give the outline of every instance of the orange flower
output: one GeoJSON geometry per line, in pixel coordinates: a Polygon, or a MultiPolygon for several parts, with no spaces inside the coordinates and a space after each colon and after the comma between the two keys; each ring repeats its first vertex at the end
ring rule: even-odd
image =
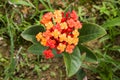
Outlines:
{"type": "Polygon", "coordinates": [[[60,42],[65,41],[67,40],[65,32],[64,34],[60,34],[59,37],[60,42]]]}
{"type": "Polygon", "coordinates": [[[58,39],[58,37],[60,34],[60,32],[56,29],[52,32],[52,36],[54,36],[54,38],[58,39]]]}
{"type": "Polygon", "coordinates": [[[72,19],[77,20],[78,18],[77,13],[73,10],[70,15],[72,19]]]}
{"type": "Polygon", "coordinates": [[[52,12],[48,12],[50,13],[47,13],[44,15],[43,16],[40,22],[40,23],[45,24],[49,22],[49,20],[50,22],[53,16],[52,12]]]}
{"type": "Polygon", "coordinates": [[[72,43],[75,45],[77,45],[79,40],[79,38],[73,38],[73,39],[72,43]]]}
{"type": "Polygon", "coordinates": [[[72,53],[74,48],[76,47],[73,45],[68,44],[66,48],[66,52],[67,52],[71,54],[72,53]]]}
{"type": "Polygon", "coordinates": [[[82,23],[81,25],[80,21],[77,20],[75,23],[75,28],[77,29],[81,29],[82,27],[82,23]]]}
{"type": "Polygon", "coordinates": [[[42,37],[43,37],[41,32],[39,32],[36,36],[37,41],[40,41],[42,37]]]}
{"type": "Polygon", "coordinates": [[[67,21],[67,25],[68,23],[69,27],[73,28],[75,24],[75,21],[72,19],[68,20],[67,21]]]}
{"type": "Polygon", "coordinates": [[[45,24],[49,22],[51,20],[46,20],[44,17],[40,22],[40,23],[45,24]]]}
{"type": "Polygon", "coordinates": [[[60,18],[56,18],[54,19],[56,23],[60,23],[61,22],[61,18],[59,17],[60,18]]]}
{"type": "Polygon", "coordinates": [[[42,45],[48,47],[48,49],[44,50],[43,54],[47,60],[48,59],[54,57],[54,54],[52,53],[52,49],[56,49],[56,50],[58,54],[64,52],[64,51],[70,54],[72,53],[76,45],[78,44],[79,40],[78,35],[79,37],[79,31],[77,30],[82,28],[82,24],[79,22],[77,14],[74,10],[72,12],[68,11],[67,13],[62,12],[62,10],[56,10],[52,13],[53,12],[49,12],[44,15],[43,16],[40,22],[45,26],[46,30],[46,31],[38,33],[36,36],[37,41],[41,42],[42,45]]]}
{"type": "Polygon", "coordinates": [[[46,39],[50,39],[50,38],[52,35],[50,31],[48,30],[45,31],[47,32],[43,32],[43,37],[46,37],[46,39]]]}
{"type": "Polygon", "coordinates": [[[54,40],[49,39],[48,41],[47,39],[47,44],[45,45],[51,48],[55,48],[56,46],[56,41],[54,40]]]}
{"type": "Polygon", "coordinates": [[[62,52],[65,50],[66,46],[65,44],[61,43],[59,43],[59,45],[57,47],[58,51],[59,49],[61,53],[62,52]]]}
{"type": "Polygon", "coordinates": [[[62,30],[59,23],[58,23],[51,29],[55,30],[56,29],[61,32],[62,30]]]}
{"type": "Polygon", "coordinates": [[[46,38],[43,37],[41,40],[41,44],[44,46],[46,46],[47,41],[46,38]]]}
{"type": "Polygon", "coordinates": [[[55,18],[62,17],[62,10],[55,10],[54,12],[54,16],[55,18]]]}
{"type": "Polygon", "coordinates": [[[50,29],[54,26],[53,25],[51,21],[45,24],[46,28],[46,29],[50,29]]]}
{"type": "Polygon", "coordinates": [[[68,44],[72,44],[73,38],[70,36],[68,36],[67,39],[68,44]]]}
{"type": "Polygon", "coordinates": [[[60,24],[62,30],[63,29],[67,29],[68,27],[66,22],[64,22],[60,24]]]}
{"type": "Polygon", "coordinates": [[[75,29],[72,33],[74,37],[78,37],[79,35],[78,29],[75,29]]]}
{"type": "Polygon", "coordinates": [[[62,11],[60,10],[55,10],[54,15],[54,20],[55,22],[60,23],[62,18],[62,11]]]}
{"type": "Polygon", "coordinates": [[[51,20],[52,16],[53,18],[53,13],[51,12],[47,12],[49,13],[44,14],[43,18],[45,18],[47,20],[51,20]]]}

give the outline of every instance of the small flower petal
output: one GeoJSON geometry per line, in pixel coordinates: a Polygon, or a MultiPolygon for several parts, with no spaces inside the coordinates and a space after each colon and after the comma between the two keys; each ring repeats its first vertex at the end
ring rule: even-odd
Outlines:
{"type": "Polygon", "coordinates": [[[67,52],[71,54],[72,53],[74,48],[76,47],[73,45],[68,44],[66,48],[66,52],[67,52]]]}
{"type": "Polygon", "coordinates": [[[62,43],[58,43],[60,44],[57,46],[57,49],[61,52],[63,52],[65,50],[66,46],[66,45],[62,43]]]}
{"type": "Polygon", "coordinates": [[[67,19],[67,23],[70,28],[73,28],[75,25],[75,21],[72,19],[68,20],[67,19]]]}
{"type": "Polygon", "coordinates": [[[41,44],[44,46],[46,46],[47,41],[46,38],[43,37],[41,40],[41,44]]]}
{"type": "Polygon", "coordinates": [[[64,22],[60,24],[62,30],[63,29],[67,29],[68,27],[66,22],[64,22]]]}
{"type": "Polygon", "coordinates": [[[47,20],[51,20],[53,16],[53,13],[51,12],[46,13],[43,17],[44,18],[47,20]]]}
{"type": "Polygon", "coordinates": [[[58,37],[60,34],[60,33],[56,28],[52,33],[52,34],[54,37],[54,38],[58,39],[58,37]]]}
{"type": "Polygon", "coordinates": [[[55,46],[56,42],[55,40],[48,39],[50,40],[47,40],[47,42],[46,46],[50,47],[51,48],[55,48],[56,44],[55,46]]]}
{"type": "Polygon", "coordinates": [[[77,45],[79,40],[79,38],[73,38],[73,39],[72,43],[75,45],[77,45]]]}
{"type": "Polygon", "coordinates": [[[70,16],[73,20],[77,20],[78,18],[77,13],[73,10],[70,15],[70,16]]]}
{"type": "Polygon", "coordinates": [[[67,40],[65,32],[64,34],[60,34],[59,37],[60,42],[65,41],[67,40]]]}
{"type": "Polygon", "coordinates": [[[43,37],[41,32],[39,32],[36,36],[37,41],[40,41],[42,38],[43,37]]]}
{"type": "Polygon", "coordinates": [[[52,12],[48,12],[50,13],[47,13],[44,15],[43,16],[40,22],[40,23],[45,24],[49,22],[49,20],[50,22],[53,16],[52,12]]]}
{"type": "Polygon", "coordinates": [[[62,11],[60,10],[55,10],[54,15],[54,20],[56,23],[60,23],[62,18],[62,11]]]}
{"type": "Polygon", "coordinates": [[[53,25],[51,21],[45,24],[46,28],[46,29],[50,29],[54,26],[53,25]]]}
{"type": "Polygon", "coordinates": [[[73,38],[70,36],[68,36],[67,39],[68,44],[72,44],[73,38]]]}
{"type": "Polygon", "coordinates": [[[75,28],[77,29],[81,29],[82,28],[82,24],[77,20],[75,23],[75,28]]]}
{"type": "Polygon", "coordinates": [[[74,37],[78,37],[79,35],[78,29],[75,29],[72,33],[74,37]]]}
{"type": "Polygon", "coordinates": [[[49,59],[54,57],[54,53],[53,55],[52,50],[48,49],[46,50],[44,50],[43,54],[47,60],[48,59],[49,59]]]}
{"type": "Polygon", "coordinates": [[[43,32],[43,37],[47,38],[45,39],[50,39],[51,36],[52,38],[52,35],[50,31],[49,30],[45,30],[47,31],[43,32]]]}

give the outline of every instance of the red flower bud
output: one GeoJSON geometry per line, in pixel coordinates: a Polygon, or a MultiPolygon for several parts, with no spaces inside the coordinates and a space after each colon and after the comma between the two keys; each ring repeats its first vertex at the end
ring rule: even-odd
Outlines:
{"type": "Polygon", "coordinates": [[[53,58],[54,56],[54,54],[53,54],[51,49],[46,49],[48,50],[44,50],[43,55],[44,55],[46,59],[53,58]]]}

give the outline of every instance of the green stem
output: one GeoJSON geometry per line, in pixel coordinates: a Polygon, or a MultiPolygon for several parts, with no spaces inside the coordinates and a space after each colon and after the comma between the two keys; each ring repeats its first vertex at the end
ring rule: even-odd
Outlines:
{"type": "Polygon", "coordinates": [[[14,56],[14,42],[13,37],[14,39],[12,32],[12,28],[11,30],[12,25],[9,20],[7,12],[6,13],[6,17],[7,23],[7,27],[10,38],[10,64],[8,68],[8,70],[7,68],[5,75],[6,73],[5,79],[7,79],[7,80],[12,77],[13,74],[15,69],[15,64],[14,66],[15,62],[15,59],[13,58],[14,56]]]}
{"type": "Polygon", "coordinates": [[[44,0],[39,0],[43,5],[45,8],[49,10],[49,7],[45,4],[44,0]]]}

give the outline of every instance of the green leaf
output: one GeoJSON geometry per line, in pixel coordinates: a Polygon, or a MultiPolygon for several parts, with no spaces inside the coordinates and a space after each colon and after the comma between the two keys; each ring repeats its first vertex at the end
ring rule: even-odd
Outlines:
{"type": "Polygon", "coordinates": [[[81,56],[82,63],[86,58],[86,53],[83,53],[81,56]]]}
{"type": "Polygon", "coordinates": [[[102,26],[102,27],[107,28],[109,27],[120,26],[120,17],[118,17],[113,19],[112,19],[105,22],[102,26]]]}
{"type": "Polygon", "coordinates": [[[37,43],[36,38],[35,39],[36,34],[40,33],[38,32],[43,32],[44,30],[43,26],[37,25],[33,25],[35,26],[30,27],[24,31],[22,32],[21,36],[26,40],[30,41],[34,43],[37,43]]]}
{"type": "Polygon", "coordinates": [[[27,2],[23,0],[10,0],[10,2],[14,4],[19,5],[19,4],[22,5],[33,7],[35,8],[35,6],[28,0],[30,2],[27,2]]]}
{"type": "Polygon", "coordinates": [[[67,13],[68,11],[72,11],[73,5],[73,3],[70,4],[65,8],[64,13],[67,13]]]}
{"type": "Polygon", "coordinates": [[[116,51],[120,52],[120,46],[114,46],[116,45],[112,46],[113,47],[109,48],[109,50],[116,51]]]}
{"type": "Polygon", "coordinates": [[[83,79],[86,75],[86,73],[82,70],[84,69],[79,69],[79,70],[76,75],[77,79],[78,80],[83,80],[83,79]]]}
{"type": "Polygon", "coordinates": [[[80,34],[79,39],[80,37],[80,43],[87,42],[91,40],[96,39],[100,37],[101,37],[106,34],[106,33],[105,29],[100,26],[96,24],[90,23],[83,23],[83,26],[81,30],[79,30],[80,34]]]}
{"type": "Polygon", "coordinates": [[[113,75],[113,80],[120,80],[120,77],[119,77],[115,75],[113,75]]]}
{"type": "Polygon", "coordinates": [[[11,73],[14,73],[16,66],[16,61],[13,57],[11,60],[9,69],[11,73]]]}
{"type": "Polygon", "coordinates": [[[81,53],[84,53],[85,51],[86,55],[85,60],[88,62],[96,62],[97,60],[97,59],[93,52],[86,47],[82,45],[78,44],[80,45],[78,45],[80,50],[81,50],[81,53]]]}
{"type": "Polygon", "coordinates": [[[30,52],[34,54],[37,54],[42,55],[43,51],[48,48],[46,47],[45,47],[40,44],[34,44],[28,48],[28,52],[30,52]]]}
{"type": "Polygon", "coordinates": [[[80,55],[81,57],[80,52],[80,51],[78,47],[76,47],[73,52],[72,54],[66,53],[63,54],[64,62],[65,62],[66,70],[68,77],[70,77],[77,73],[77,72],[79,69],[81,65],[80,55]]]}
{"type": "Polygon", "coordinates": [[[48,5],[46,4],[44,0],[39,0],[46,9],[49,9],[48,5]]]}

